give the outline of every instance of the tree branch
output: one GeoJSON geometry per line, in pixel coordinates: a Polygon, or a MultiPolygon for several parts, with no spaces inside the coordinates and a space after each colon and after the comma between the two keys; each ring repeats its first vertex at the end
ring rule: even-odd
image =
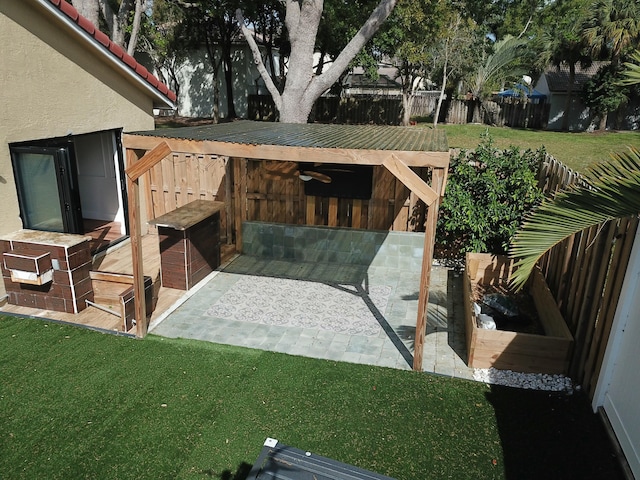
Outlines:
{"type": "Polygon", "coordinates": [[[281,95],[268,72],[263,62],[259,48],[251,32],[246,25],[241,8],[236,10],[236,18],[241,28],[243,34],[248,44],[253,55],[254,62],[266,86],[274,101],[276,108],[281,112],[282,102],[281,95]]]}
{"type": "Polygon", "coordinates": [[[138,38],[138,34],[140,29],[140,25],[145,2],[142,0],[136,0],[135,5],[135,9],[131,32],[129,40],[127,47],[127,53],[133,56],[135,52],[137,44],[138,38]]]}
{"type": "Polygon", "coordinates": [[[348,66],[358,53],[373,36],[378,30],[382,24],[389,16],[397,3],[398,0],[381,0],[376,8],[361,28],[354,36],[328,69],[322,74],[313,78],[312,82],[308,89],[319,95],[330,87],[336,82],[340,75],[348,66]]]}
{"type": "Polygon", "coordinates": [[[289,33],[290,41],[293,41],[296,33],[298,24],[300,19],[301,7],[300,3],[294,0],[287,0],[285,8],[285,25],[289,33]]]}

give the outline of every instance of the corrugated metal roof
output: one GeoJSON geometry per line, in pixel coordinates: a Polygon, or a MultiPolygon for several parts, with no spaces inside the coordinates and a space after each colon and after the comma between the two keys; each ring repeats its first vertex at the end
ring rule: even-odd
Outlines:
{"type": "Polygon", "coordinates": [[[449,151],[445,130],[434,130],[430,128],[368,125],[300,124],[247,121],[234,122],[201,126],[163,129],[131,133],[136,135],[193,140],[224,142],[251,145],[265,145],[324,148],[413,151],[449,151]]]}

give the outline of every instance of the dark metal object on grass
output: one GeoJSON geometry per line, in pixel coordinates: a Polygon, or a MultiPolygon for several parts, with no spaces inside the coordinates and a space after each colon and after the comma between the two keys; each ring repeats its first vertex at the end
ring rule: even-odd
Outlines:
{"type": "Polygon", "coordinates": [[[247,480],[395,480],[390,477],[385,476],[308,452],[279,443],[276,439],[267,438],[260,454],[248,475],[247,480]]]}

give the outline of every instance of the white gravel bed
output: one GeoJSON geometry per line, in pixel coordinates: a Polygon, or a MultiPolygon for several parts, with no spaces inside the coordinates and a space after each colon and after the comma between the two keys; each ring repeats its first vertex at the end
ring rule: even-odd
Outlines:
{"type": "Polygon", "coordinates": [[[473,374],[474,380],[490,384],[501,385],[525,389],[541,390],[559,392],[573,393],[574,387],[571,379],[563,375],[554,374],[521,373],[508,370],[500,370],[493,368],[483,369],[475,368],[473,374]]]}

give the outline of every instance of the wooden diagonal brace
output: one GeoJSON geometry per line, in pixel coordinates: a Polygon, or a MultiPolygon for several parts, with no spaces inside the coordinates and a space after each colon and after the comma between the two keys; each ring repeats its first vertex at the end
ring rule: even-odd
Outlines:
{"type": "Polygon", "coordinates": [[[384,160],[383,165],[397,178],[407,187],[413,192],[428,206],[432,205],[439,197],[437,193],[403,162],[396,156],[392,154],[388,158],[384,160]]]}
{"type": "Polygon", "coordinates": [[[158,145],[148,152],[135,163],[127,168],[125,172],[131,181],[135,181],[146,172],[172,152],[172,151],[168,144],[164,141],[158,144],[158,145]]]}

